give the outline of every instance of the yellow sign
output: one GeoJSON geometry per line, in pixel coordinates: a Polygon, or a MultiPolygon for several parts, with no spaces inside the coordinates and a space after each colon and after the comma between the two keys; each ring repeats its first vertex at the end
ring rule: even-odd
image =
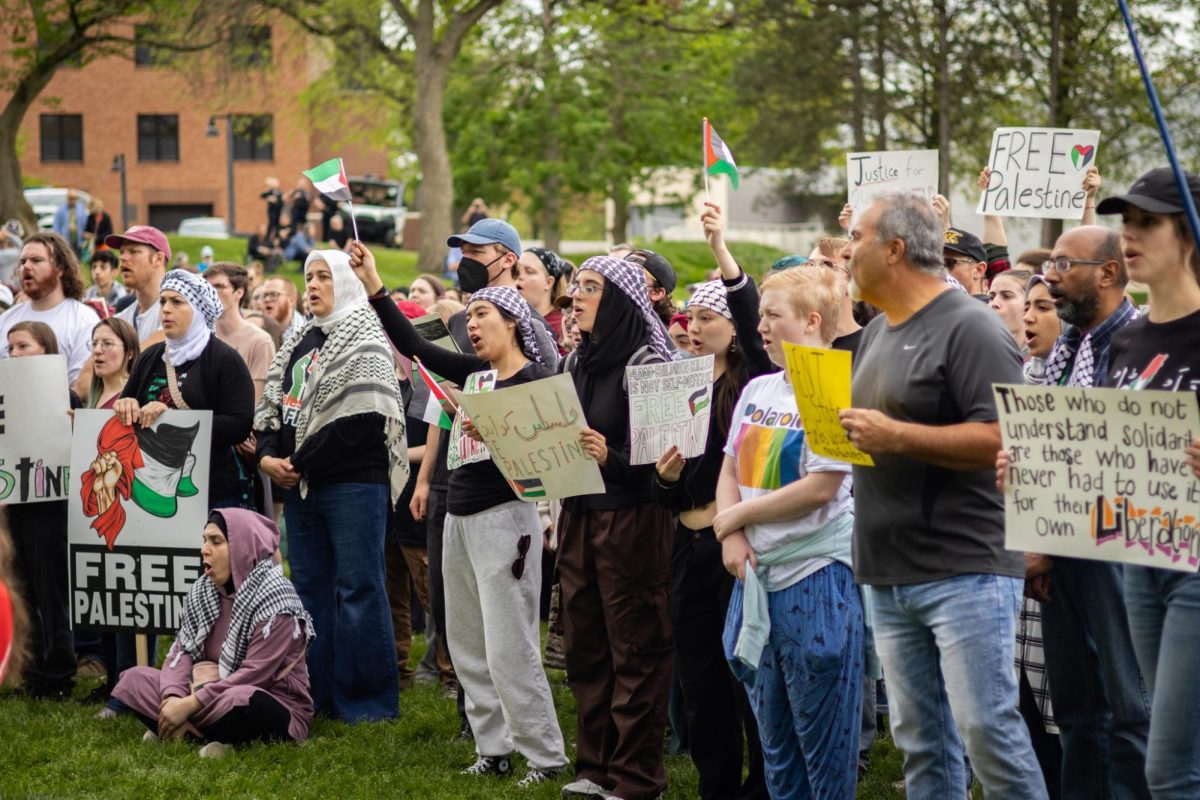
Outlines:
{"type": "Polygon", "coordinates": [[[875,466],[871,457],[851,444],[838,416],[839,410],[851,407],[851,355],[849,351],[805,347],[785,342],[784,348],[788,371],[809,446],[819,455],[862,466],[875,466]]]}

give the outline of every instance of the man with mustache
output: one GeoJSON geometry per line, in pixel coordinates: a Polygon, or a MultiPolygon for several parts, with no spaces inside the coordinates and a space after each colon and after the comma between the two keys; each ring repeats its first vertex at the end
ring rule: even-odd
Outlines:
{"type": "MultiPolygon", "coordinates": [[[[1047,675],[1063,752],[1061,784],[1064,798],[1149,798],[1144,772],[1149,722],[1149,699],[1132,647],[1124,606],[1122,565],[1109,562],[1026,554],[1027,580],[1033,596],[1043,601],[1042,620],[1047,675]]],[[[1109,366],[1109,344],[1114,333],[1139,315],[1124,293],[1128,277],[1118,232],[1087,224],[1062,234],[1042,269],[1063,328],[1046,362],[1045,384],[1081,387],[1103,386],[1109,366]]]]}

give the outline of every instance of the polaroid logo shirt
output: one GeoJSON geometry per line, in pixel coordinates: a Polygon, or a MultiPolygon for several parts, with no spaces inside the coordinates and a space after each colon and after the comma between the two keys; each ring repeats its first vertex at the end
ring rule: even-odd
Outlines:
{"type": "MultiPolygon", "coordinates": [[[[724,452],[735,461],[740,497],[744,502],[797,482],[811,472],[838,472],[846,475],[834,499],[818,510],[798,518],[746,526],[745,532],[752,548],[759,554],[766,553],[822,528],[826,523],[851,509],[851,465],[816,455],[808,446],[791,384],[784,372],[754,378],[744,389],[734,410],[724,452]]],[[[818,558],[771,567],[767,581],[768,591],[777,591],[793,584],[831,563],[832,559],[818,558]]]]}

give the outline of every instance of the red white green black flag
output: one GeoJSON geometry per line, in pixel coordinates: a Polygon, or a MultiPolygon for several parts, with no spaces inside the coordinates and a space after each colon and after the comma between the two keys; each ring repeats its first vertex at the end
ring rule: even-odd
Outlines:
{"type": "Polygon", "coordinates": [[[706,175],[723,173],[729,176],[734,189],[738,189],[738,170],[730,150],[705,117],[703,123],[703,145],[706,175]]]}

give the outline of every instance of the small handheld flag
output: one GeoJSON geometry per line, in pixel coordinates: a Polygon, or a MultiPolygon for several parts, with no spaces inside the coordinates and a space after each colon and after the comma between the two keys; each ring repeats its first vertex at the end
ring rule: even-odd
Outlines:
{"type": "Polygon", "coordinates": [[[452,421],[444,409],[443,402],[450,402],[445,392],[439,384],[437,380],[424,366],[418,359],[416,362],[419,375],[429,392],[430,400],[422,414],[423,421],[430,424],[436,424],[444,430],[450,430],[452,426],[452,421]]]}
{"type": "Polygon", "coordinates": [[[705,168],[705,190],[707,196],[708,190],[708,175],[723,173],[729,176],[734,190],[738,188],[739,174],[731,152],[728,147],[712,127],[708,120],[703,118],[703,148],[705,168]]]}
{"type": "Polygon", "coordinates": [[[302,173],[311,180],[317,191],[328,198],[339,201],[345,201],[349,203],[351,220],[355,240],[359,239],[356,222],[354,215],[352,195],[341,158],[332,158],[302,173]]]}

